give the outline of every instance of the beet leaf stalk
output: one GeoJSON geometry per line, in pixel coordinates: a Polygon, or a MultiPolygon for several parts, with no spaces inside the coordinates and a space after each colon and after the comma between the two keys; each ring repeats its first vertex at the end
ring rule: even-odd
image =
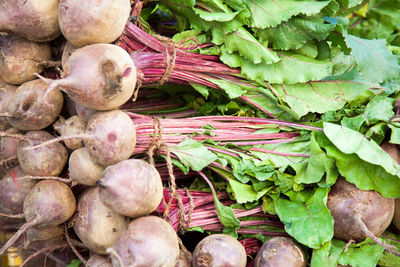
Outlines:
{"type": "MultiPolygon", "coordinates": [[[[220,62],[217,56],[202,55],[186,51],[188,47],[183,47],[170,41],[161,41],[133,24],[129,22],[126,27],[125,31],[118,41],[118,45],[131,53],[138,75],[138,84],[143,86],[147,85],[162,84],[166,82],[189,85],[207,90],[211,88],[224,92],[231,98],[237,98],[257,108],[272,118],[277,117],[267,110],[259,101],[255,101],[254,98],[267,98],[271,97],[266,89],[261,87],[254,82],[247,79],[241,74],[239,69],[231,68],[220,62]]],[[[191,48],[209,46],[209,44],[202,44],[191,48]]]]}

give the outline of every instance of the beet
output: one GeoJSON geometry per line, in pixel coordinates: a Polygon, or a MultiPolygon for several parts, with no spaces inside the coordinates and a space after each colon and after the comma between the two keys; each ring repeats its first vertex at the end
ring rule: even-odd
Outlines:
{"type": "MultiPolygon", "coordinates": [[[[3,81],[0,76],[0,113],[4,115],[9,115],[11,115],[7,113],[8,111],[8,105],[9,101],[13,96],[17,88],[18,87],[9,84],[3,81]]],[[[11,127],[8,122],[7,118],[6,116],[4,117],[0,117],[0,131],[4,131],[10,127],[11,127]]]]}
{"type": "Polygon", "coordinates": [[[193,267],[223,267],[227,266],[238,267],[245,267],[247,258],[246,257],[246,253],[244,248],[239,241],[232,237],[227,235],[221,234],[214,234],[206,237],[199,242],[196,247],[193,253],[193,257],[192,261],[193,267]]]}
{"type": "Polygon", "coordinates": [[[83,120],[88,121],[91,117],[93,115],[98,111],[91,109],[82,105],[78,103],[75,103],[75,109],[77,113],[83,120]]]}
{"type": "Polygon", "coordinates": [[[130,55],[124,50],[116,45],[108,44],[96,44],[83,47],[73,52],[64,66],[63,78],[59,80],[47,80],[50,84],[45,97],[53,90],[57,88],[66,92],[72,100],[92,109],[99,110],[111,110],[117,108],[129,100],[133,94],[136,84],[136,70],[130,55]]]}
{"type": "Polygon", "coordinates": [[[49,240],[56,239],[60,239],[63,237],[64,233],[64,227],[61,225],[55,225],[57,226],[47,227],[35,227],[31,228],[26,231],[26,238],[28,242],[46,241],[49,240]]]}
{"type": "Polygon", "coordinates": [[[51,60],[51,49],[49,43],[36,43],[14,35],[0,35],[0,74],[7,83],[15,85],[20,85],[28,81],[36,79],[35,73],[41,73],[44,67],[44,62],[51,60]]]}
{"type": "Polygon", "coordinates": [[[102,255],[106,255],[106,248],[111,247],[122,231],[125,230],[129,222],[127,218],[111,210],[100,201],[97,188],[90,188],[80,195],[77,206],[77,216],[74,221],[73,228],[75,232],[83,243],[93,252],[102,255]]]}
{"type": "Polygon", "coordinates": [[[72,153],[69,158],[69,162],[68,166],[69,170],[69,176],[71,180],[80,184],[91,186],[95,186],[97,181],[99,180],[104,170],[104,167],[96,162],[90,155],[86,148],[79,148],[72,153]]]}
{"type": "Polygon", "coordinates": [[[23,203],[26,197],[30,191],[37,181],[29,179],[20,179],[26,175],[20,166],[16,166],[8,171],[6,176],[0,180],[0,212],[8,214],[21,214],[23,211],[23,203]]]}
{"type": "Polygon", "coordinates": [[[80,47],[73,46],[70,42],[67,41],[65,44],[62,55],[61,63],[63,67],[64,67],[69,58],[74,51],[80,47]]]}
{"type": "Polygon", "coordinates": [[[45,131],[28,131],[25,135],[30,141],[23,140],[19,142],[17,152],[18,160],[22,169],[27,175],[38,176],[56,176],[60,174],[64,167],[68,159],[68,153],[65,147],[60,143],[54,143],[34,149],[26,149],[33,145],[42,143],[43,142],[54,138],[52,135],[45,131]]]}
{"type": "Polygon", "coordinates": [[[0,3],[0,32],[12,32],[29,40],[36,42],[44,42],[56,39],[61,33],[58,22],[58,12],[59,0],[49,0],[45,1],[41,0],[24,0],[23,2],[14,0],[2,0],[0,3]]]}
{"type": "Polygon", "coordinates": [[[53,123],[60,114],[63,104],[63,96],[59,90],[54,90],[50,92],[45,100],[43,96],[45,93],[47,88],[47,84],[41,80],[37,79],[25,83],[18,88],[8,104],[8,114],[13,116],[8,118],[8,122],[15,128],[22,130],[39,130],[47,127],[53,123]]]}
{"type": "Polygon", "coordinates": [[[65,222],[74,214],[76,206],[74,195],[68,186],[62,182],[49,180],[44,180],[39,182],[33,187],[25,198],[23,205],[23,211],[26,222],[13,237],[9,239],[6,243],[0,250],[0,256],[19,239],[18,238],[30,228],[35,227],[51,227],[59,225],[65,222]]]}
{"type": "Polygon", "coordinates": [[[133,220],[128,227],[118,238],[112,247],[107,250],[111,255],[112,263],[114,267],[128,266],[133,267],[145,266],[152,267],[160,266],[167,267],[174,267],[177,262],[179,254],[179,245],[176,233],[175,232],[171,225],[161,218],[154,216],[146,216],[133,220]]]}
{"type": "Polygon", "coordinates": [[[192,256],[190,252],[188,251],[187,250],[188,255],[181,249],[180,251],[178,260],[175,266],[176,267],[191,267],[192,265],[192,256]]]}
{"type": "Polygon", "coordinates": [[[254,263],[254,267],[273,267],[277,266],[284,267],[306,267],[307,265],[305,254],[299,246],[293,242],[291,238],[283,237],[274,237],[265,242],[258,252],[254,263]]]}
{"type": "Polygon", "coordinates": [[[98,43],[110,43],[117,39],[122,33],[130,15],[130,0],[97,1],[91,1],[89,2],[77,0],[61,0],[59,8],[59,22],[61,30],[66,39],[72,44],[77,47],[98,43]]]}
{"type": "Polygon", "coordinates": [[[161,201],[163,194],[163,188],[161,178],[156,168],[150,164],[140,159],[129,159],[106,168],[97,184],[99,188],[99,195],[102,202],[107,206],[119,213],[132,218],[148,215],[157,208],[161,201]]]}
{"type": "MultiPolygon", "coordinates": [[[[3,157],[5,160],[18,157],[17,156],[17,149],[20,139],[18,138],[3,136],[0,140],[0,152],[3,157]]],[[[9,128],[11,129],[6,130],[6,133],[11,135],[20,135],[21,131],[17,129],[13,128],[9,128]]]]}
{"type": "MultiPolygon", "coordinates": [[[[53,124],[53,128],[62,136],[68,136],[82,134],[85,132],[86,124],[86,122],[80,117],[76,115],[71,117],[66,120],[65,119],[61,117],[57,122],[53,124]]],[[[78,138],[76,139],[70,139],[64,140],[65,145],[70,149],[74,150],[79,148],[83,146],[83,140],[78,138]]]]}

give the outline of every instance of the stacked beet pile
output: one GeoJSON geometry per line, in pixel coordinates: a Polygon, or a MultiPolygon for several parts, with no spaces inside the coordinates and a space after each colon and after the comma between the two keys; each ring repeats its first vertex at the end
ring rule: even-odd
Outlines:
{"type": "Polygon", "coordinates": [[[150,266],[238,267],[253,266],[400,266],[400,151],[397,146],[400,142],[400,25],[400,6],[397,1],[287,0],[283,1],[239,0],[202,1],[142,1],[116,0],[112,1],[40,0],[1,0],[0,5],[0,266],[150,266]]]}

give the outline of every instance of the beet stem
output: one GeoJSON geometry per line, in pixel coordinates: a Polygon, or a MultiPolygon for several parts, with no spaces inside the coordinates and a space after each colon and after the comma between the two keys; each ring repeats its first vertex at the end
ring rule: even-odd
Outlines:
{"type": "Polygon", "coordinates": [[[399,257],[400,257],[400,253],[394,245],[391,245],[383,243],[383,242],[370,231],[366,225],[359,216],[356,215],[355,218],[356,222],[360,227],[365,234],[367,236],[377,243],[378,244],[385,248],[385,249],[387,252],[399,257]]]}
{"type": "Polygon", "coordinates": [[[84,265],[86,266],[87,261],[83,257],[78,251],[73,243],[71,238],[69,237],[67,224],[65,224],[64,229],[65,234],[66,238],[66,240],[68,244],[73,251],[74,253],[79,259],[83,264],[84,265]]]}
{"type": "Polygon", "coordinates": [[[70,139],[76,139],[74,138],[85,139],[94,139],[94,137],[93,135],[85,134],[80,134],[78,135],[62,136],[46,141],[41,143],[37,145],[26,147],[22,148],[25,150],[32,150],[58,142],[70,139]]]}
{"type": "Polygon", "coordinates": [[[17,179],[28,179],[45,180],[50,180],[59,181],[64,183],[68,183],[73,182],[70,179],[62,178],[55,176],[31,176],[27,175],[19,178],[17,179]]]}
{"type": "Polygon", "coordinates": [[[38,220],[34,217],[29,221],[22,225],[20,229],[10,238],[0,250],[0,256],[2,256],[7,250],[9,248],[18,240],[20,236],[24,233],[30,228],[35,226],[38,222],[38,220]]]}
{"type": "Polygon", "coordinates": [[[17,214],[13,214],[1,213],[0,211],[0,217],[13,218],[22,219],[24,218],[24,214],[23,213],[17,214]]]}
{"type": "Polygon", "coordinates": [[[46,247],[37,251],[26,258],[22,264],[18,267],[22,267],[24,266],[30,261],[34,258],[45,252],[51,252],[57,249],[61,249],[61,248],[65,247],[65,244],[61,244],[63,245],[57,245],[49,247],[46,247]]]}
{"type": "Polygon", "coordinates": [[[122,259],[116,251],[111,247],[110,247],[106,249],[106,252],[110,254],[116,258],[118,262],[120,267],[125,267],[124,263],[123,263],[122,259]]]}

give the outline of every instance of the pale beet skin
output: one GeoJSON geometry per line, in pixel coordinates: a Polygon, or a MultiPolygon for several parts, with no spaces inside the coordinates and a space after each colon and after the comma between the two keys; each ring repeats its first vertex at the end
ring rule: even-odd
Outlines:
{"type": "Polygon", "coordinates": [[[60,239],[63,237],[64,233],[64,227],[61,225],[55,225],[57,226],[45,227],[34,227],[27,230],[26,234],[26,238],[29,243],[33,242],[44,241],[55,239],[60,239]]]}
{"type": "Polygon", "coordinates": [[[59,0],[49,0],[45,1],[41,0],[24,0],[23,2],[14,0],[2,0],[0,3],[0,32],[11,32],[35,42],[44,42],[56,39],[61,33],[58,22],[58,12],[59,0]]]}
{"type": "Polygon", "coordinates": [[[394,209],[394,200],[392,199],[384,198],[378,193],[374,191],[364,191],[360,190],[354,185],[348,182],[343,178],[339,178],[337,182],[332,187],[328,197],[327,206],[329,209],[334,220],[334,236],[339,239],[346,241],[353,240],[360,242],[364,240],[368,236],[364,230],[360,226],[360,220],[364,223],[369,230],[376,236],[380,236],[389,225],[393,217],[394,209]]]}
{"type": "Polygon", "coordinates": [[[190,252],[188,251],[187,250],[188,256],[181,248],[179,255],[178,260],[175,266],[176,267],[191,267],[192,265],[192,256],[190,252]]]}
{"type": "Polygon", "coordinates": [[[125,230],[129,222],[127,218],[113,211],[104,205],[100,200],[98,194],[98,189],[93,187],[88,189],[80,195],[77,206],[77,215],[74,221],[73,228],[75,232],[83,243],[93,252],[102,255],[106,255],[106,248],[111,247],[122,231],[125,230]]]}
{"type": "Polygon", "coordinates": [[[85,267],[112,267],[112,263],[110,258],[108,257],[103,256],[95,254],[91,254],[90,258],[87,261],[85,267]]]}
{"type": "MultiPolygon", "coordinates": [[[[9,101],[13,96],[15,92],[18,87],[9,84],[3,81],[1,77],[0,78],[0,113],[3,114],[7,114],[8,110],[8,105],[9,101]]],[[[7,117],[0,117],[0,130],[3,131],[11,127],[9,123],[8,122],[7,117]]]]}
{"type": "Polygon", "coordinates": [[[49,83],[48,93],[56,88],[66,92],[72,100],[85,106],[97,110],[111,110],[117,108],[129,100],[133,94],[136,84],[136,69],[128,52],[117,46],[112,44],[95,44],[80,48],[73,52],[67,61],[64,66],[63,78],[59,80],[55,80],[49,83]]]}
{"type": "Polygon", "coordinates": [[[107,206],[119,213],[132,218],[148,215],[157,208],[162,198],[163,190],[161,178],[155,167],[143,160],[137,159],[129,159],[106,168],[97,184],[101,201],[107,206]]]}
{"type": "Polygon", "coordinates": [[[45,100],[44,95],[48,87],[47,83],[39,79],[38,79],[24,83],[16,90],[13,96],[9,101],[7,110],[8,114],[13,116],[8,118],[8,122],[15,128],[22,130],[39,130],[47,127],[53,123],[60,114],[63,104],[63,96],[59,90],[54,90],[47,95],[45,100]]]}
{"type": "Polygon", "coordinates": [[[305,255],[301,248],[296,244],[294,243],[292,239],[285,237],[274,237],[265,242],[258,252],[254,262],[254,267],[273,267],[277,266],[284,267],[306,267],[307,263],[305,255]]]}
{"type": "Polygon", "coordinates": [[[7,83],[15,85],[20,85],[28,81],[36,79],[35,73],[41,73],[44,67],[44,62],[51,60],[51,49],[49,43],[36,43],[15,35],[0,35],[0,74],[7,83]]]}
{"type": "Polygon", "coordinates": [[[193,253],[193,257],[192,261],[193,267],[245,267],[247,259],[245,250],[239,241],[232,237],[227,235],[221,234],[214,234],[206,237],[199,242],[196,247],[193,253]]]}
{"type": "Polygon", "coordinates": [[[75,103],[75,109],[77,113],[83,120],[88,121],[91,117],[93,115],[98,111],[91,109],[82,105],[78,103],[75,103]]]}
{"type": "Polygon", "coordinates": [[[30,146],[40,144],[45,141],[53,139],[55,137],[45,131],[30,131],[25,134],[25,137],[30,140],[20,140],[17,151],[18,160],[22,169],[27,175],[38,176],[56,176],[60,174],[64,167],[68,159],[68,153],[65,147],[59,142],[33,149],[28,149],[30,146]]]}
{"type": "Polygon", "coordinates": [[[99,0],[94,1],[66,0],[61,0],[59,7],[59,22],[61,30],[66,39],[72,44],[79,47],[91,44],[100,43],[110,43],[117,39],[121,35],[128,20],[130,12],[130,0],[99,1],[99,0]]]}
{"type": "Polygon", "coordinates": [[[136,144],[136,133],[134,124],[127,114],[119,110],[112,110],[114,111],[100,112],[94,114],[88,122],[86,129],[86,134],[90,135],[91,137],[84,140],[85,146],[88,151],[95,160],[100,164],[106,166],[112,165],[127,159],[132,155],[136,144]]]}
{"type": "Polygon", "coordinates": [[[61,62],[62,66],[64,67],[69,58],[74,51],[80,47],[73,46],[70,42],[67,41],[65,44],[62,55],[61,62]]]}
{"type": "Polygon", "coordinates": [[[76,150],[70,155],[68,167],[69,171],[69,176],[71,180],[80,184],[91,186],[95,186],[97,181],[99,180],[104,170],[104,167],[96,162],[91,156],[87,150],[87,149],[83,147],[76,150]]]}
{"type": "MultiPolygon", "coordinates": [[[[8,159],[12,158],[17,157],[17,149],[20,139],[12,137],[3,136],[0,140],[0,151],[1,155],[4,159],[8,159]]],[[[6,134],[17,135],[21,134],[23,133],[19,130],[14,128],[10,128],[6,130],[6,134]]]]}
{"type": "Polygon", "coordinates": [[[107,251],[111,254],[112,263],[114,267],[122,267],[119,260],[121,260],[124,266],[137,267],[144,266],[153,267],[157,267],[161,266],[166,267],[174,267],[177,262],[179,254],[179,245],[177,236],[171,225],[161,218],[156,216],[144,216],[146,217],[141,217],[131,222],[128,227],[119,237],[112,247],[112,248],[107,251]]]}

